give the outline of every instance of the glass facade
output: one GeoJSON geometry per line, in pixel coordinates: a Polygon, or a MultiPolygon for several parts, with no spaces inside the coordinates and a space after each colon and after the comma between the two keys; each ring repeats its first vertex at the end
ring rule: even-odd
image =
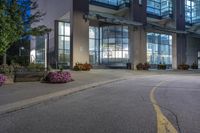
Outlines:
{"type": "Polygon", "coordinates": [[[128,33],[128,27],[126,26],[106,26],[101,28],[100,36],[101,40],[100,51],[100,60],[102,64],[106,64],[127,63],[129,59],[129,53],[128,44],[129,40],[128,33]]]}
{"type": "Polygon", "coordinates": [[[65,22],[58,22],[58,65],[62,66],[63,67],[69,67],[70,65],[70,24],[65,22]]]}
{"type": "Polygon", "coordinates": [[[90,64],[98,64],[99,62],[99,45],[100,47],[99,43],[100,41],[99,34],[99,28],[97,27],[89,27],[89,58],[90,64]]]}
{"type": "Polygon", "coordinates": [[[187,23],[191,23],[192,25],[192,23],[196,23],[200,22],[200,0],[185,0],[185,18],[187,23]]]}
{"type": "Polygon", "coordinates": [[[172,0],[147,0],[147,12],[150,14],[158,16],[167,16],[171,14],[172,14],[172,0]]]}
{"type": "Polygon", "coordinates": [[[170,69],[172,66],[172,36],[170,35],[155,33],[147,33],[147,62],[149,62],[150,63],[152,68],[157,68],[157,65],[160,64],[166,64],[170,69]]]}
{"type": "Polygon", "coordinates": [[[128,62],[129,58],[129,52],[128,45],[129,41],[128,36],[128,27],[126,26],[104,26],[102,27],[90,27],[89,32],[89,47],[90,63],[93,64],[116,65],[115,66],[119,65],[123,66],[124,65],[128,62]]]}
{"type": "Polygon", "coordinates": [[[45,60],[45,37],[43,36],[37,36],[36,39],[36,44],[35,55],[35,59],[36,63],[40,64],[44,64],[45,60]]]}
{"type": "Polygon", "coordinates": [[[90,0],[90,2],[96,2],[105,4],[114,6],[118,6],[122,5],[126,3],[129,3],[129,0],[90,0]]]}

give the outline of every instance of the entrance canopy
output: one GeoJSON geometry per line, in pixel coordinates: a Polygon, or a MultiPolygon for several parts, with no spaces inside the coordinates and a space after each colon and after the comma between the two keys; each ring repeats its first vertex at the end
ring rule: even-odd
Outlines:
{"type": "Polygon", "coordinates": [[[142,26],[143,24],[139,22],[129,20],[123,17],[117,16],[110,14],[103,13],[97,12],[89,12],[89,14],[85,17],[88,19],[95,20],[99,20],[97,21],[103,22],[115,24],[127,25],[138,26],[142,26]]]}

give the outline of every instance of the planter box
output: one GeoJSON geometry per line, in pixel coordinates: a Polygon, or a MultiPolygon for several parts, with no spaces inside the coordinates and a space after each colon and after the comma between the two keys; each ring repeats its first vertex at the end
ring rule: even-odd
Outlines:
{"type": "Polygon", "coordinates": [[[30,82],[39,81],[43,78],[44,72],[16,72],[15,75],[14,81],[17,82],[30,82]]]}
{"type": "Polygon", "coordinates": [[[4,84],[13,84],[14,82],[14,75],[9,75],[4,77],[6,77],[6,80],[4,84]]]}

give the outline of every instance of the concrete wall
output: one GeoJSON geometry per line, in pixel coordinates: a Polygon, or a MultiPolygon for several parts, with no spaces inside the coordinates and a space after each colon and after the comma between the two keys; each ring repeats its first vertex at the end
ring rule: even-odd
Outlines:
{"type": "Polygon", "coordinates": [[[198,51],[200,51],[200,38],[196,38],[188,36],[187,39],[187,46],[186,59],[187,57],[186,63],[190,65],[196,61],[197,63],[198,51]]]}
{"type": "Polygon", "coordinates": [[[145,63],[147,61],[146,44],[147,43],[146,40],[147,36],[146,38],[146,31],[141,27],[136,28],[130,27],[129,30],[129,37],[130,35],[129,44],[130,59],[130,63],[131,62],[133,67],[131,68],[136,69],[136,65],[140,63],[145,63]]]}
{"type": "Polygon", "coordinates": [[[89,21],[85,19],[84,18],[83,16],[89,13],[89,1],[87,0],[73,0],[73,10],[71,13],[71,66],[72,68],[75,64],[76,63],[89,63],[89,21]]]}

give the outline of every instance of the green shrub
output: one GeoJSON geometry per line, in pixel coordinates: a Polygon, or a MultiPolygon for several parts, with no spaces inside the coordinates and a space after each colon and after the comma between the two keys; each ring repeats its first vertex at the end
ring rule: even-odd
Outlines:
{"type": "Polygon", "coordinates": [[[45,69],[43,64],[36,64],[32,63],[27,66],[28,71],[44,71],[44,69],[45,69]]]}
{"type": "Polygon", "coordinates": [[[12,75],[14,71],[14,67],[11,65],[0,65],[0,73],[3,74],[8,75],[12,75]]]}

